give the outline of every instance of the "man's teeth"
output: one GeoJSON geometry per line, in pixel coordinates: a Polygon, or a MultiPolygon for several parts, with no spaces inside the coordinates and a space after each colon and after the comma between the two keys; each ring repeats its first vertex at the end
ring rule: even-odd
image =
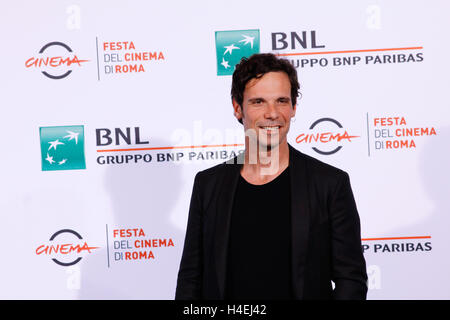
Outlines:
{"type": "Polygon", "coordinates": [[[262,128],[266,130],[278,130],[279,128],[279,126],[263,126],[262,128]]]}

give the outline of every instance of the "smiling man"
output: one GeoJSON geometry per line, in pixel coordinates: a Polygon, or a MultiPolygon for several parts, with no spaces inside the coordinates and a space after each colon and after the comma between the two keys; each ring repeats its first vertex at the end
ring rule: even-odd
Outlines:
{"type": "Polygon", "coordinates": [[[235,73],[235,79],[232,90],[232,100],[235,116],[243,124],[247,139],[246,144],[245,162],[241,174],[246,181],[256,184],[262,184],[268,182],[284,170],[288,165],[289,148],[286,140],[290,125],[291,118],[295,116],[297,93],[292,97],[290,77],[292,77],[294,91],[298,92],[298,84],[295,70],[291,70],[289,75],[283,71],[276,70],[259,74],[255,77],[245,82],[244,90],[240,89],[241,84],[237,77],[240,73],[235,73]]]}
{"type": "Polygon", "coordinates": [[[286,142],[291,120],[295,116],[299,86],[295,68],[286,60],[278,58],[272,54],[256,54],[249,58],[243,58],[234,71],[231,93],[234,115],[244,128],[246,137],[244,155],[198,173],[195,177],[183,253],[177,282],[176,299],[284,299],[365,299],[367,292],[367,279],[366,268],[361,246],[359,217],[347,173],[299,152],[286,142]]]}

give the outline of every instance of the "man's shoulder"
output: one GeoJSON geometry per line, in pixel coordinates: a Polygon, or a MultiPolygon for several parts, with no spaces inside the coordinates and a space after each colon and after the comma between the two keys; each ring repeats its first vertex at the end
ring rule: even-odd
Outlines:
{"type": "Polygon", "coordinates": [[[230,174],[230,169],[231,171],[233,167],[238,166],[235,164],[231,164],[227,161],[226,161],[224,162],[223,162],[213,166],[200,171],[196,173],[196,179],[200,180],[203,182],[215,180],[225,176],[225,175],[230,174]]]}
{"type": "Polygon", "coordinates": [[[348,175],[345,171],[339,168],[324,162],[307,154],[303,153],[296,149],[292,147],[293,153],[293,157],[300,161],[304,162],[307,172],[311,175],[320,178],[329,177],[327,178],[335,177],[339,177],[343,175],[348,175]]]}
{"type": "Polygon", "coordinates": [[[218,164],[198,172],[197,175],[198,177],[207,179],[208,177],[211,178],[225,174],[228,174],[236,170],[239,170],[240,167],[243,162],[243,154],[240,154],[240,155],[218,164]]]}
{"type": "Polygon", "coordinates": [[[231,185],[235,179],[239,174],[239,166],[237,165],[230,164],[226,162],[221,163],[213,166],[200,171],[195,175],[194,184],[194,189],[195,187],[204,199],[209,199],[220,189],[225,185],[231,185]]]}
{"type": "MultiPolygon", "coordinates": [[[[338,178],[344,175],[348,175],[345,171],[311,156],[301,152],[291,146],[292,158],[295,160],[296,164],[303,163],[309,176],[320,179],[323,178],[338,178]]],[[[205,180],[213,180],[224,176],[233,172],[240,167],[242,158],[238,156],[226,161],[218,164],[198,172],[197,175],[198,179],[205,180]]]]}
{"type": "Polygon", "coordinates": [[[199,176],[204,177],[208,177],[214,176],[221,173],[225,168],[226,162],[221,162],[223,163],[218,164],[200,171],[196,174],[199,176]]]}

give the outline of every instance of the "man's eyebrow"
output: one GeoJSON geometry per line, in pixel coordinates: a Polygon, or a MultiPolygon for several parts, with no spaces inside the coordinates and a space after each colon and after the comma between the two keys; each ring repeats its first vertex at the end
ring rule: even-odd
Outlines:
{"type": "Polygon", "coordinates": [[[252,97],[254,98],[249,98],[248,101],[251,102],[255,102],[256,100],[260,100],[265,101],[265,99],[261,97],[252,97]]]}
{"type": "MultiPolygon", "coordinates": [[[[266,101],[266,99],[262,97],[251,97],[253,98],[248,98],[247,101],[250,102],[254,102],[258,100],[262,101],[266,101]]],[[[286,100],[290,101],[291,99],[291,97],[289,96],[279,96],[281,97],[277,97],[276,100],[286,100]]]]}

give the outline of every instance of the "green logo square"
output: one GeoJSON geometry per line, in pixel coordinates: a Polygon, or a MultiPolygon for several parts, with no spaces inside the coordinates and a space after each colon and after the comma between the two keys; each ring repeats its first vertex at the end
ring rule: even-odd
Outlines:
{"type": "Polygon", "coordinates": [[[223,31],[216,31],[215,34],[216,47],[217,65],[217,75],[221,76],[224,75],[232,75],[235,69],[236,64],[238,64],[243,57],[249,57],[254,54],[260,52],[260,41],[259,30],[255,29],[256,30],[245,30],[223,31]]]}
{"type": "Polygon", "coordinates": [[[55,126],[53,127],[40,127],[41,160],[42,162],[42,171],[61,170],[85,169],[84,138],[84,126],[55,126]]]}

